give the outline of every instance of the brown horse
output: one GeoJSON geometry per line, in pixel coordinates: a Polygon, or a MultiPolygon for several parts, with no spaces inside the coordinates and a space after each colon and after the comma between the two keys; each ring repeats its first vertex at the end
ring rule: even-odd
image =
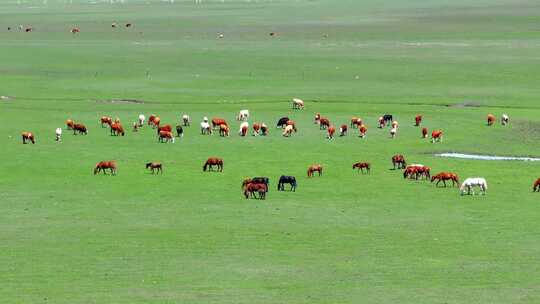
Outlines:
{"type": "Polygon", "coordinates": [[[452,186],[456,185],[460,185],[459,184],[458,176],[454,173],[448,172],[441,172],[431,177],[431,182],[433,183],[436,179],[437,181],[436,186],[438,186],[441,181],[443,182],[444,186],[445,188],[446,186],[446,185],[445,181],[450,180],[452,181],[452,186]]]}
{"type": "Polygon", "coordinates": [[[496,121],[496,117],[492,114],[488,114],[487,119],[487,124],[488,126],[492,126],[495,122],[496,121]]]}
{"type": "Polygon", "coordinates": [[[312,165],[308,168],[307,172],[307,176],[310,177],[312,177],[314,174],[314,172],[318,172],[319,177],[320,176],[322,175],[323,167],[321,165],[317,164],[316,165],[312,165]]]}
{"type": "Polygon", "coordinates": [[[172,132],[172,126],[168,124],[163,126],[158,126],[157,131],[158,136],[160,132],[163,131],[172,132]]]}
{"type": "Polygon", "coordinates": [[[203,167],[203,171],[207,171],[207,167],[209,171],[213,171],[213,167],[216,166],[217,166],[218,172],[222,172],[223,170],[223,165],[224,163],[222,159],[221,158],[211,157],[207,159],[207,160],[203,167]]]}
{"type": "Polygon", "coordinates": [[[153,114],[151,115],[150,116],[148,120],[148,124],[147,122],[148,125],[153,125],[154,123],[154,121],[157,116],[153,114]]]}
{"type": "Polygon", "coordinates": [[[146,169],[151,169],[152,174],[154,174],[156,170],[158,174],[159,173],[163,174],[162,164],[158,162],[151,162],[146,164],[146,169]]]}
{"type": "Polygon", "coordinates": [[[111,117],[106,116],[102,116],[100,119],[101,126],[102,128],[104,127],[111,126],[113,122],[111,117]]]}
{"type": "Polygon", "coordinates": [[[23,144],[26,144],[28,140],[29,141],[33,143],[31,144],[35,144],[35,138],[33,133],[31,132],[22,132],[22,138],[23,144]]]}
{"type": "Polygon", "coordinates": [[[227,125],[223,124],[221,126],[220,124],[219,135],[223,137],[227,136],[228,138],[229,134],[229,127],[227,125]]]}
{"type": "Polygon", "coordinates": [[[351,128],[357,128],[362,125],[362,119],[357,117],[352,117],[350,123],[351,128]]]}
{"type": "Polygon", "coordinates": [[[68,130],[72,130],[75,123],[72,119],[68,119],[67,121],[66,119],[66,127],[68,130]]]}
{"type": "Polygon", "coordinates": [[[314,124],[316,124],[320,123],[321,114],[320,113],[316,113],[314,119],[314,124]]]}
{"type": "Polygon", "coordinates": [[[161,142],[166,142],[166,143],[170,142],[175,143],[175,138],[173,133],[169,131],[160,131],[159,134],[158,141],[161,142]]]}
{"type": "Polygon", "coordinates": [[[73,34],[80,33],[80,28],[75,27],[77,28],[73,28],[69,31],[73,34]]]}
{"type": "Polygon", "coordinates": [[[212,128],[215,129],[219,127],[219,126],[223,124],[228,126],[227,121],[226,123],[225,119],[219,118],[212,118],[211,125],[212,123],[212,128]]]}
{"type": "Polygon", "coordinates": [[[359,137],[363,138],[366,137],[368,129],[365,125],[361,125],[359,128],[359,133],[360,133],[359,137]]]}
{"type": "Polygon", "coordinates": [[[417,115],[415,118],[415,126],[420,126],[421,123],[423,118],[422,115],[417,115]]]}
{"type": "Polygon", "coordinates": [[[399,154],[392,156],[393,169],[395,170],[397,164],[397,169],[405,169],[406,165],[406,161],[403,155],[399,154]]]}
{"type": "Polygon", "coordinates": [[[261,133],[259,133],[261,128],[261,125],[258,123],[254,123],[252,127],[253,129],[253,136],[257,136],[261,133]]]}
{"type": "Polygon", "coordinates": [[[540,178],[538,178],[533,185],[533,192],[540,192],[540,178]]]}
{"type": "Polygon", "coordinates": [[[342,124],[344,125],[341,125],[339,130],[340,132],[340,136],[345,136],[347,135],[348,127],[346,124],[342,124]]]}
{"type": "Polygon", "coordinates": [[[319,121],[319,125],[321,130],[324,129],[328,129],[326,128],[330,127],[330,123],[329,119],[322,117],[321,117],[319,121]]]}
{"type": "Polygon", "coordinates": [[[86,126],[82,124],[74,124],[73,127],[74,135],[77,135],[77,133],[87,135],[88,133],[86,126]]]}
{"type": "Polygon", "coordinates": [[[259,199],[264,200],[266,195],[267,190],[268,192],[267,185],[263,183],[248,182],[245,186],[243,186],[244,195],[247,200],[251,195],[252,198],[256,198],[255,193],[259,194],[259,199]]]}
{"type": "Polygon", "coordinates": [[[428,134],[428,129],[424,127],[423,129],[422,127],[422,138],[427,138],[428,134]]]}
{"type": "Polygon", "coordinates": [[[111,136],[119,136],[117,135],[125,136],[125,134],[124,129],[120,123],[112,123],[110,127],[111,136]]]}
{"type": "Polygon", "coordinates": [[[354,164],[353,163],[352,170],[357,169],[362,172],[363,175],[364,173],[364,169],[366,169],[367,173],[370,174],[370,167],[371,169],[370,163],[364,162],[358,162],[354,164]]]}
{"type": "Polygon", "coordinates": [[[327,130],[327,138],[329,139],[333,139],[334,134],[336,130],[334,126],[329,126],[327,130]]]}
{"type": "Polygon", "coordinates": [[[110,170],[112,175],[116,175],[117,171],[117,165],[115,161],[102,161],[98,163],[97,163],[94,169],[94,175],[98,174],[101,171],[103,171],[103,174],[106,175],[106,169],[108,169],[110,170]]]}
{"type": "Polygon", "coordinates": [[[261,135],[263,136],[267,136],[268,134],[269,129],[268,128],[266,124],[264,123],[262,123],[261,126],[260,131],[261,129],[261,135]]]}
{"type": "Polygon", "coordinates": [[[438,142],[442,142],[443,138],[443,134],[442,130],[434,130],[432,133],[431,138],[431,142],[433,143],[438,142]]]}

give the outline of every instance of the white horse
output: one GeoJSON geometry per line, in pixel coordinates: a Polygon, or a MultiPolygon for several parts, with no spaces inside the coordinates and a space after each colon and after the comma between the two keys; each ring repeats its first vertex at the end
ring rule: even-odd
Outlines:
{"type": "MultiPolygon", "coordinates": [[[[239,135],[242,135],[242,129],[245,128],[247,129],[245,130],[249,130],[249,123],[246,121],[245,121],[241,123],[240,126],[239,131],[239,135]]],[[[246,133],[247,135],[247,132],[246,133]]]]}
{"type": "Polygon", "coordinates": [[[395,138],[395,137],[397,133],[397,129],[398,128],[394,127],[390,130],[390,134],[392,139],[395,138]]]}
{"type": "Polygon", "coordinates": [[[62,129],[63,128],[56,128],[55,135],[56,133],[56,141],[59,142],[61,141],[62,129]]]}
{"type": "Polygon", "coordinates": [[[248,120],[250,113],[249,115],[249,110],[245,109],[244,110],[240,110],[237,116],[237,120],[241,121],[245,121],[248,120]]]}
{"type": "Polygon", "coordinates": [[[190,126],[191,120],[190,116],[186,114],[183,114],[182,117],[183,122],[184,126],[190,126]]]}
{"type": "Polygon", "coordinates": [[[471,195],[471,191],[474,196],[474,188],[475,186],[479,187],[482,194],[483,195],[485,195],[487,190],[487,183],[485,179],[480,177],[475,177],[477,178],[469,178],[465,179],[460,188],[460,194],[462,195],[466,194],[471,195]]]}
{"type": "Polygon", "coordinates": [[[201,129],[201,134],[205,135],[210,135],[212,132],[211,127],[207,120],[200,123],[201,129]]]}
{"type": "Polygon", "coordinates": [[[144,123],[146,118],[144,114],[140,114],[138,117],[139,128],[140,127],[142,127],[144,123]]]}
{"type": "Polygon", "coordinates": [[[509,122],[509,116],[507,114],[503,114],[501,118],[501,124],[504,126],[508,124],[509,122]]]}
{"type": "Polygon", "coordinates": [[[292,101],[292,108],[295,109],[304,109],[304,101],[298,98],[293,98],[292,101]]]}

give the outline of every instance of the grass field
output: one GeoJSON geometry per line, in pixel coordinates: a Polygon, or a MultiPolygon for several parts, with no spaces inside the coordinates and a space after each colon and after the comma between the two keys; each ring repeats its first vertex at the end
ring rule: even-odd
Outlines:
{"type": "Polygon", "coordinates": [[[128,1],[124,4],[50,1],[45,6],[42,1],[0,2],[0,95],[11,97],[0,101],[0,303],[515,303],[540,303],[540,215],[537,195],[531,192],[532,183],[540,174],[539,163],[474,161],[437,158],[433,153],[450,151],[501,155],[540,156],[540,3],[532,0],[262,1],[188,2],[128,1]],[[390,170],[392,154],[403,153],[408,161],[432,166],[432,172],[455,171],[460,177],[483,176],[490,183],[487,196],[459,196],[457,188],[437,188],[428,182],[403,180],[400,171],[390,170]],[[127,127],[140,113],[160,115],[164,123],[177,124],[182,113],[189,113],[195,122],[175,144],[159,144],[151,128],[113,138],[97,121],[102,115],[119,116],[127,127]],[[360,115],[370,128],[367,139],[360,140],[355,129],[346,137],[328,141],[312,120],[317,111],[339,126],[360,115]],[[266,122],[271,128],[269,137],[238,137],[234,115],[242,108],[250,109],[253,121],[266,122]],[[203,116],[221,116],[234,123],[230,138],[199,136],[198,123],[203,116]],[[271,186],[266,201],[243,199],[240,188],[243,177],[270,176],[271,186]],[[89,126],[88,136],[74,136],[65,130],[62,143],[54,143],[54,130],[70,118],[89,126]],[[445,141],[436,145],[422,139],[413,119],[418,112],[424,115],[424,127],[444,129],[445,141]],[[387,130],[376,129],[377,116],[390,112],[401,122],[398,137],[391,141],[387,130]],[[273,127],[279,117],[287,115],[297,122],[299,133],[286,139],[273,127]],[[117,177],[92,175],[96,161],[117,159],[120,171],[117,177]],[[297,176],[299,185],[296,193],[275,191],[277,179],[281,174],[297,176]],[[201,166],[208,156],[221,156],[226,163],[224,173],[202,173],[201,166]],[[510,126],[485,126],[486,114],[510,114],[510,126]],[[163,161],[165,174],[156,177],[144,170],[144,162],[163,161]],[[360,175],[350,169],[355,161],[372,162],[372,175],[360,175]],[[314,162],[325,166],[324,176],[307,179],[306,168],[314,162]],[[33,131],[37,137],[36,145],[21,145],[20,131],[33,131]],[[305,111],[290,110],[292,96],[306,100],[305,111]],[[33,33],[6,30],[21,24],[35,27],[33,33]],[[103,102],[112,99],[138,99],[142,104],[103,102]],[[134,24],[132,29],[110,27],[113,22],[134,24]],[[68,33],[74,25],[82,28],[79,36],[68,33]]]}

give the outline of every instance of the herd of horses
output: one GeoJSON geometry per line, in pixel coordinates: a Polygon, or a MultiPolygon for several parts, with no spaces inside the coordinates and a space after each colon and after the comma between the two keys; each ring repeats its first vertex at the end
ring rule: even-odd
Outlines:
{"type": "MultiPolygon", "coordinates": [[[[442,181],[444,188],[450,181],[453,187],[459,185],[459,180],[457,174],[450,172],[441,172],[433,176],[429,167],[418,164],[407,165],[404,155],[398,154],[391,157],[392,170],[403,170],[403,177],[407,179],[422,180],[431,180],[438,187],[442,181]]],[[[183,127],[191,126],[191,118],[186,114],[182,115],[181,124],[176,125],[174,135],[172,124],[162,124],[159,116],[152,114],[146,123],[155,129],[159,142],[169,142],[174,143],[176,137],[183,137],[183,127]]],[[[241,185],[245,198],[254,198],[265,199],[268,191],[269,181],[268,177],[257,177],[249,179],[245,179],[241,185]]],[[[229,125],[225,119],[216,117],[209,119],[205,116],[201,124],[201,134],[206,135],[212,134],[213,130],[219,130],[220,136],[229,136],[229,125]]],[[[460,194],[474,194],[474,187],[479,188],[481,193],[485,194],[487,190],[487,182],[483,177],[466,178],[460,186],[460,194]]],[[[359,130],[359,137],[365,138],[368,128],[360,117],[352,117],[349,124],[342,124],[339,129],[339,136],[346,136],[350,128],[359,130]]],[[[109,127],[111,136],[125,136],[125,131],[118,117],[114,120],[107,116],[102,116],[99,120],[102,128],[109,127]]],[[[332,139],[336,131],[330,120],[319,113],[315,113],[314,123],[318,125],[320,130],[327,130],[327,138],[332,139]]],[[[378,128],[389,126],[392,139],[396,136],[399,124],[391,114],[384,114],[378,118],[378,128]]],[[[94,175],[101,173],[106,174],[117,175],[117,161],[101,161],[94,166],[94,175]]],[[[277,122],[276,127],[283,129],[283,136],[288,137],[297,132],[296,123],[287,117],[281,117],[277,122]]],[[[248,132],[250,114],[248,110],[241,110],[235,118],[240,122],[239,135],[246,136],[248,132]]],[[[209,157],[203,166],[203,171],[223,171],[223,159],[216,157],[209,157]]],[[[88,135],[88,130],[86,126],[69,118],[66,122],[66,129],[72,130],[74,135],[88,135]]],[[[297,186],[296,177],[283,175],[279,179],[277,191],[285,191],[285,185],[290,185],[290,191],[295,191],[297,186]]],[[[269,131],[267,125],[263,123],[253,123],[252,128],[254,136],[267,136],[269,131]]],[[[357,162],[352,165],[352,170],[357,170],[363,174],[371,174],[371,164],[367,162],[357,162]]],[[[322,176],[323,166],[319,164],[312,164],[307,171],[307,177],[322,176]]],[[[163,164],[156,162],[146,163],[146,169],[151,170],[152,174],[163,174],[163,164]]],[[[144,126],[146,119],[145,114],[139,114],[137,121],[133,123],[133,133],[137,131],[144,126]]],[[[34,133],[26,131],[21,133],[23,144],[36,142],[34,133]]],[[[442,141],[443,130],[433,130],[430,137],[433,143],[442,141]]],[[[294,97],[291,108],[300,110],[304,109],[304,101],[294,97]]],[[[415,115],[414,126],[419,127],[423,120],[423,115],[415,115]]],[[[487,125],[492,126],[497,118],[490,113],[487,117],[487,125]]],[[[509,121],[509,116],[504,113],[501,117],[501,125],[507,125],[509,121]]],[[[540,177],[533,185],[533,192],[540,192],[540,177]]],[[[58,128],[56,132],[56,140],[60,141],[62,129],[58,128]]],[[[422,128],[422,138],[426,138],[428,133],[427,128],[422,128]]]]}

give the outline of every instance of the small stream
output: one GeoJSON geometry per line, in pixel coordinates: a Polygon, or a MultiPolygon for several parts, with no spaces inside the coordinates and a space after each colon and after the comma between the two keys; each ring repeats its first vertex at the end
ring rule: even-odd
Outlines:
{"type": "Polygon", "coordinates": [[[540,161],[540,158],[529,157],[507,156],[503,156],[483,155],[473,154],[455,153],[441,153],[434,155],[440,157],[453,158],[466,159],[479,160],[502,161],[540,161]]]}

